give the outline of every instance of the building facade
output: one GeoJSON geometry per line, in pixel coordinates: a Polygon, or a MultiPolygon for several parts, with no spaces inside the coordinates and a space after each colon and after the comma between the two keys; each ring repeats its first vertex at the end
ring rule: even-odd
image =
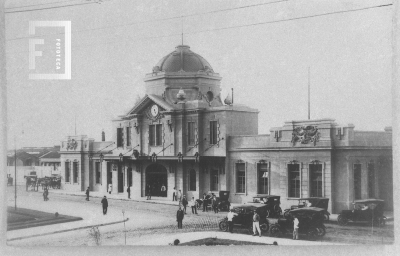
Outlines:
{"type": "Polygon", "coordinates": [[[330,211],[336,212],[349,207],[354,199],[372,197],[385,199],[389,210],[392,206],[392,190],[391,129],[381,132],[366,132],[354,131],[354,126],[339,127],[332,119],[297,121],[286,122],[282,127],[271,128],[271,134],[258,135],[258,110],[231,102],[232,98],[221,101],[220,77],[203,57],[191,51],[188,46],[181,45],[158,62],[152,72],[145,76],[146,94],[130,111],[113,120],[113,133],[111,141],[96,142],[86,136],[69,136],[61,142],[60,158],[63,178],[63,189],[83,191],[88,187],[93,191],[108,193],[126,193],[127,186],[131,186],[131,197],[144,197],[149,190],[153,196],[172,198],[173,188],[180,190],[188,197],[200,198],[203,193],[231,190],[230,200],[234,203],[248,202],[257,194],[272,194],[281,196],[282,208],[290,206],[296,198],[314,196],[330,197],[330,211]]]}

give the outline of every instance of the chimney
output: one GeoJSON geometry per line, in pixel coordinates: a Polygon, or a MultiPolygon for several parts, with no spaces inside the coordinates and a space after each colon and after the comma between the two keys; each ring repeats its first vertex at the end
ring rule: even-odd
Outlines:
{"type": "Polygon", "coordinates": [[[102,141],[105,141],[105,133],[103,129],[102,134],[102,141]]]}

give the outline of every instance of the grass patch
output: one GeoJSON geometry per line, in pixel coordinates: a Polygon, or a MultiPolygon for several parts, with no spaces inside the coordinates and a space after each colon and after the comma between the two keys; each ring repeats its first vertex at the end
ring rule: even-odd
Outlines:
{"type": "Polygon", "coordinates": [[[221,239],[215,238],[209,237],[211,238],[206,238],[192,241],[180,244],[178,245],[187,246],[203,246],[201,245],[211,246],[224,245],[222,246],[237,245],[271,245],[273,244],[259,243],[247,241],[242,241],[226,239],[221,239]]]}

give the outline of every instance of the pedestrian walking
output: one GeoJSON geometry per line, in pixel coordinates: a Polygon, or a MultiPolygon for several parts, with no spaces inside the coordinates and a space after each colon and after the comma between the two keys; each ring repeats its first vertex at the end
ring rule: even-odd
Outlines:
{"type": "Polygon", "coordinates": [[[260,219],[260,217],[256,211],[257,210],[254,210],[253,221],[253,236],[256,236],[256,232],[257,230],[260,238],[261,236],[261,231],[259,223],[260,219]]]}
{"type": "Polygon", "coordinates": [[[182,194],[181,190],[179,190],[177,196],[178,196],[178,200],[181,204],[182,198],[182,194]]]}
{"type": "Polygon", "coordinates": [[[209,197],[205,192],[203,195],[203,212],[208,211],[207,207],[208,205],[209,197]]]}
{"type": "Polygon", "coordinates": [[[151,186],[149,183],[147,186],[147,196],[146,200],[151,200],[151,186]]]}
{"type": "Polygon", "coordinates": [[[173,197],[172,201],[176,201],[177,199],[177,191],[175,186],[173,189],[173,197]]]}
{"type": "Polygon", "coordinates": [[[108,200],[107,200],[106,196],[104,196],[101,202],[102,204],[103,211],[103,215],[106,215],[107,213],[108,204],[108,200]]]}
{"type": "Polygon", "coordinates": [[[177,212],[177,215],[178,229],[182,229],[182,222],[184,217],[184,213],[180,205],[179,208],[177,212]]]}
{"type": "Polygon", "coordinates": [[[212,199],[212,207],[215,213],[218,213],[218,204],[216,196],[214,195],[212,199]]]}
{"type": "Polygon", "coordinates": [[[185,195],[184,195],[182,199],[183,211],[184,209],[184,214],[186,214],[186,208],[188,204],[188,202],[185,195]]]}
{"type": "Polygon", "coordinates": [[[238,215],[236,212],[235,214],[231,208],[227,215],[228,220],[229,232],[232,233],[233,233],[233,218],[238,215]]]}
{"type": "Polygon", "coordinates": [[[194,214],[198,214],[197,212],[196,201],[194,197],[193,196],[190,202],[189,203],[190,208],[191,207],[193,215],[194,214]]]}
{"type": "Polygon", "coordinates": [[[299,221],[297,217],[295,217],[293,221],[294,228],[293,233],[293,240],[298,240],[299,238],[298,239],[299,235],[298,233],[299,231],[299,221]]]}
{"type": "Polygon", "coordinates": [[[89,201],[89,187],[87,187],[86,194],[86,201],[89,201]]]}
{"type": "Polygon", "coordinates": [[[44,197],[44,201],[48,201],[49,200],[48,197],[49,192],[47,186],[46,188],[45,186],[43,195],[44,197]]]}

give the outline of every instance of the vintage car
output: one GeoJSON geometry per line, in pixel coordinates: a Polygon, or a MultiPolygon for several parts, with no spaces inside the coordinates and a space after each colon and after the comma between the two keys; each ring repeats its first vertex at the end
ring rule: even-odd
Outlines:
{"type": "Polygon", "coordinates": [[[282,210],[280,206],[280,196],[272,195],[258,195],[253,197],[253,202],[250,203],[258,203],[265,204],[267,210],[266,211],[266,217],[272,218],[270,217],[275,217],[279,218],[282,212],[282,210]]]}
{"type": "Polygon", "coordinates": [[[219,211],[229,211],[230,205],[229,199],[230,191],[219,191],[219,197],[217,199],[218,203],[218,207],[219,211]]]}
{"type": "Polygon", "coordinates": [[[326,232],[326,228],[323,223],[324,221],[324,209],[320,208],[312,207],[308,207],[304,208],[295,209],[291,210],[287,218],[278,219],[273,224],[271,220],[269,230],[270,236],[278,237],[293,232],[294,226],[293,221],[295,217],[299,219],[299,234],[305,234],[311,238],[320,237],[324,236],[326,232]]]}
{"type": "Polygon", "coordinates": [[[383,215],[384,205],[384,200],[376,199],[365,199],[361,200],[357,200],[353,202],[354,210],[342,210],[338,217],[338,224],[343,226],[348,224],[349,221],[358,222],[368,222],[373,224],[377,226],[381,226],[385,225],[386,219],[383,215]]]}
{"type": "Polygon", "coordinates": [[[310,197],[306,198],[301,198],[297,199],[299,204],[295,205],[291,205],[290,209],[285,209],[283,214],[285,218],[288,218],[289,212],[292,210],[307,207],[314,207],[321,208],[325,210],[324,214],[324,218],[327,222],[329,220],[330,214],[327,210],[328,208],[329,198],[317,197],[310,197]]]}
{"type": "MultiPolygon", "coordinates": [[[[262,233],[268,232],[269,227],[269,223],[267,217],[266,218],[267,209],[266,205],[258,204],[259,205],[245,204],[244,205],[240,205],[232,208],[233,212],[237,214],[232,220],[234,225],[242,227],[248,230],[249,233],[253,233],[253,216],[255,210],[259,214],[260,218],[260,228],[262,233]]],[[[228,231],[228,221],[227,216],[219,221],[219,226],[220,230],[224,231],[228,231]]]]}

